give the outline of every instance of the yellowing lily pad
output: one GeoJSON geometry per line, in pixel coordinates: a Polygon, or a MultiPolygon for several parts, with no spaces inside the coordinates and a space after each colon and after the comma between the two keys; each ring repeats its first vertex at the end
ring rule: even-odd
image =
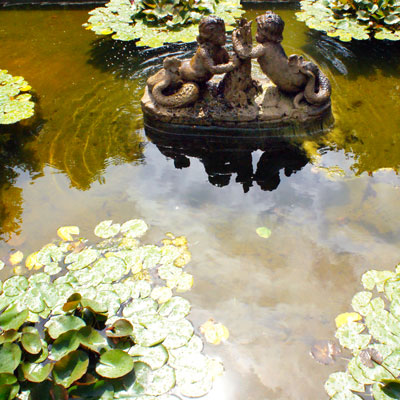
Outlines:
{"type": "Polygon", "coordinates": [[[207,342],[217,345],[221,343],[221,341],[226,341],[229,337],[229,331],[224,325],[220,323],[215,323],[214,319],[210,319],[203,324],[200,328],[201,333],[204,335],[207,342]]]}
{"type": "Polygon", "coordinates": [[[349,313],[343,313],[339,315],[335,318],[336,327],[339,328],[343,325],[349,322],[361,321],[362,317],[360,314],[352,312],[349,313]]]}
{"type": "Polygon", "coordinates": [[[72,241],[74,240],[72,236],[73,235],[78,235],[79,233],[79,227],[75,226],[63,226],[65,227],[60,227],[57,231],[58,236],[63,240],[66,241],[72,241]]]}

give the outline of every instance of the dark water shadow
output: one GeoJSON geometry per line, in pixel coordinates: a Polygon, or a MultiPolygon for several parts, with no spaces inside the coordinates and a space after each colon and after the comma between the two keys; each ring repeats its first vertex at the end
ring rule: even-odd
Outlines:
{"type": "Polygon", "coordinates": [[[40,112],[37,111],[35,115],[31,118],[12,125],[0,125],[0,238],[7,240],[14,234],[18,234],[21,230],[20,226],[22,222],[23,202],[22,189],[15,185],[18,178],[24,174],[28,174],[31,180],[42,175],[43,165],[37,157],[35,150],[29,145],[36,140],[45,121],[41,117],[40,112]]]}
{"type": "Polygon", "coordinates": [[[380,70],[384,76],[389,77],[399,76],[400,72],[400,44],[396,42],[378,40],[374,39],[358,41],[353,39],[351,42],[342,42],[336,38],[332,38],[321,32],[313,30],[310,30],[307,35],[308,41],[302,48],[319,63],[328,63],[334,73],[345,75],[350,79],[355,79],[360,76],[364,76],[371,77],[376,75],[376,71],[380,70]]]}
{"type": "Polygon", "coordinates": [[[246,140],[224,137],[202,137],[165,135],[147,126],[145,130],[146,135],[162,154],[169,159],[173,160],[176,169],[190,168],[192,158],[196,158],[202,163],[207,174],[209,183],[217,187],[223,187],[229,185],[235,176],[234,181],[242,186],[246,194],[252,186],[257,186],[263,190],[270,191],[277,189],[281,180],[281,172],[288,177],[300,170],[310,161],[300,146],[300,142],[281,139],[269,139],[265,138],[246,140]],[[253,156],[259,157],[257,163],[253,166],[253,156]],[[261,150],[261,156],[258,155],[261,150]]]}
{"type": "Polygon", "coordinates": [[[175,56],[179,58],[190,58],[197,47],[197,42],[168,44],[161,47],[155,48],[137,47],[134,41],[125,42],[119,41],[107,37],[105,38],[100,38],[94,41],[90,50],[88,63],[104,72],[111,72],[118,78],[135,80],[148,76],[161,68],[163,59],[168,56],[175,56]]]}

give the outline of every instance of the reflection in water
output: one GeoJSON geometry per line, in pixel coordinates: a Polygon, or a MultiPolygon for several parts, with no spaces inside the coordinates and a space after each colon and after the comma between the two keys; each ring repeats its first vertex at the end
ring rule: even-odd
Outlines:
{"type": "Polygon", "coordinates": [[[238,139],[223,137],[198,137],[179,135],[169,135],[165,133],[160,133],[146,126],[146,134],[164,156],[173,160],[175,168],[180,169],[190,167],[190,157],[194,157],[200,160],[208,176],[208,181],[213,185],[219,187],[227,186],[231,181],[232,176],[236,174],[235,182],[241,184],[246,194],[255,183],[263,190],[268,191],[276,190],[280,182],[280,171],[282,170],[287,177],[302,169],[309,161],[303,149],[297,144],[282,140],[276,140],[264,138],[238,139]],[[255,167],[253,167],[253,155],[258,155],[257,149],[262,152],[255,167]]]}
{"type": "Polygon", "coordinates": [[[28,174],[33,180],[36,174],[40,174],[42,170],[42,165],[36,157],[34,152],[29,147],[29,143],[34,140],[41,127],[40,118],[37,111],[36,117],[29,119],[18,124],[8,125],[0,125],[0,238],[7,240],[14,234],[19,234],[21,229],[23,205],[22,189],[14,185],[21,174],[28,174]]]}

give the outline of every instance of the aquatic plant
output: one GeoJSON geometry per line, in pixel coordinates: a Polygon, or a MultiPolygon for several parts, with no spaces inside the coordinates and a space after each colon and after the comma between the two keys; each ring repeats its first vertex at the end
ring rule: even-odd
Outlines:
{"type": "MultiPolygon", "coordinates": [[[[79,235],[79,228],[74,226],[61,227],[57,232],[63,242],[48,244],[25,259],[26,268],[36,272],[28,277],[15,275],[1,283],[0,308],[4,310],[0,316],[0,393],[2,399],[56,399],[79,398],[84,399],[179,400],[178,395],[201,397],[211,389],[214,378],[223,372],[222,363],[202,353],[203,343],[200,337],[194,334],[194,328],[186,318],[191,308],[189,301],[172,293],[190,290],[194,277],[182,270],[191,258],[185,237],[175,237],[171,234],[159,245],[141,245],[138,239],[149,229],[143,220],[132,220],[120,225],[105,220],[96,226],[94,233],[104,240],[98,243],[90,243],[82,238],[74,240],[73,235],[79,235]]],[[[23,262],[24,255],[19,251],[12,254],[8,262],[12,266],[23,262]]]]}
{"type": "Polygon", "coordinates": [[[124,41],[135,41],[137,46],[159,47],[165,43],[178,42],[190,42],[195,40],[198,33],[198,23],[202,16],[212,13],[224,19],[228,29],[232,28],[236,18],[241,16],[243,12],[239,0],[192,0],[188,1],[182,0],[138,0],[132,3],[128,0],[112,0],[103,7],[99,7],[89,12],[91,16],[84,26],[99,35],[112,35],[112,39],[124,41]]]}
{"type": "Polygon", "coordinates": [[[325,388],[331,399],[356,400],[361,398],[358,394],[371,393],[376,400],[391,400],[399,398],[400,386],[400,263],[394,271],[383,271],[371,270],[362,275],[362,283],[365,289],[354,296],[351,303],[354,312],[341,314],[336,319],[337,330],[336,337],[344,348],[349,349],[352,355],[345,372],[336,372],[330,375],[325,384],[325,388]]]}
{"type": "Polygon", "coordinates": [[[365,40],[373,37],[381,40],[386,39],[394,41],[400,40],[400,1],[394,0],[300,0],[301,11],[296,13],[297,19],[306,23],[310,28],[326,32],[328,36],[337,37],[342,41],[351,41],[352,39],[365,40]]]}
{"type": "Polygon", "coordinates": [[[31,100],[31,94],[27,93],[20,93],[23,92],[27,92],[31,90],[31,88],[22,76],[11,76],[7,70],[0,70],[0,124],[12,124],[24,119],[31,117],[34,113],[34,104],[31,100]]]}

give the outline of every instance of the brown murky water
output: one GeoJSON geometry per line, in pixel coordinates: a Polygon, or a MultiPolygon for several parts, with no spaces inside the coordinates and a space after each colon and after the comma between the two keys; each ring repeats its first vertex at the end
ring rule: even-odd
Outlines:
{"type": "MultiPolygon", "coordinates": [[[[283,149],[267,148],[257,150],[235,146],[213,145],[200,149],[189,143],[175,149],[158,143],[158,147],[145,137],[139,103],[146,77],[160,62],[155,54],[138,55],[130,46],[115,48],[107,41],[96,41],[96,36],[80,27],[87,20],[87,10],[22,10],[0,9],[0,67],[15,75],[23,75],[36,91],[38,98],[38,118],[32,128],[2,129],[0,157],[1,235],[0,258],[5,259],[14,248],[29,253],[53,239],[57,228],[63,225],[79,225],[83,234],[90,237],[97,222],[106,218],[121,222],[133,218],[143,218],[153,227],[144,240],[156,241],[167,231],[188,236],[194,256],[189,268],[195,277],[194,289],[185,295],[193,304],[192,319],[197,326],[211,317],[225,324],[231,332],[230,342],[218,347],[207,346],[206,352],[221,356],[227,372],[206,399],[231,400],[282,399],[289,400],[326,398],[322,385],[330,373],[345,366],[339,361],[331,367],[317,364],[308,353],[315,340],[334,338],[334,316],[349,309],[351,297],[360,287],[360,275],[368,269],[392,269],[400,259],[400,180],[396,172],[400,167],[400,46],[395,44],[371,43],[340,44],[318,33],[310,33],[302,23],[296,21],[293,10],[278,10],[286,22],[284,45],[288,53],[303,53],[316,60],[332,80],[335,128],[323,137],[283,149]],[[269,239],[260,239],[255,232],[258,226],[268,226],[273,232],[269,239]]],[[[247,12],[250,19],[263,11],[259,9],[247,12]]],[[[3,277],[11,272],[3,269],[3,277]]]]}

